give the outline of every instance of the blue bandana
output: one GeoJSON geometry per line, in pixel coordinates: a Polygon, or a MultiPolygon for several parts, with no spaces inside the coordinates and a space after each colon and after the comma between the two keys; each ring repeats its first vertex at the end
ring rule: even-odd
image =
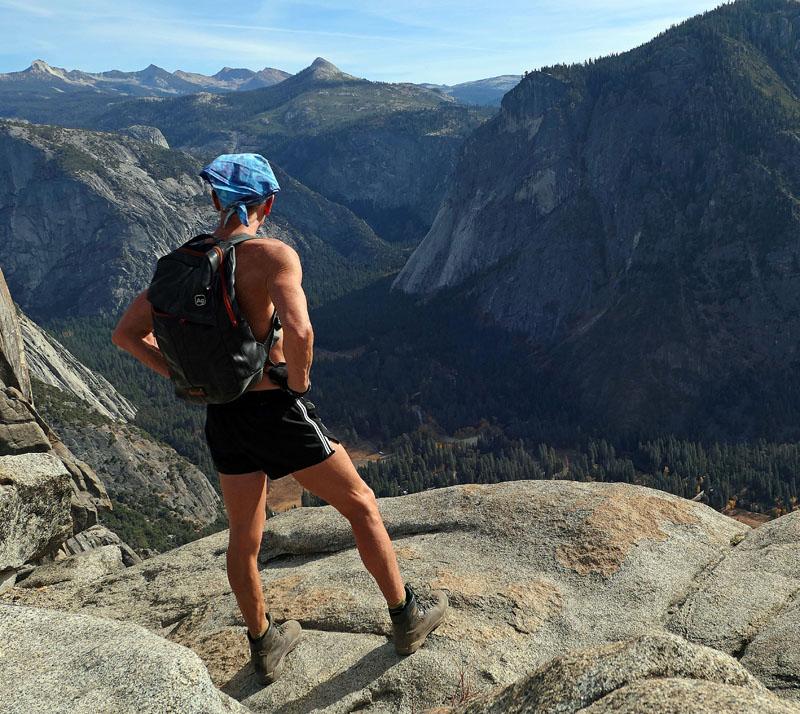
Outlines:
{"type": "Polygon", "coordinates": [[[226,212],[224,223],[228,221],[231,215],[235,212],[244,227],[249,225],[246,207],[263,203],[280,190],[278,183],[268,161],[259,154],[229,154],[219,156],[201,171],[200,176],[208,181],[218,197],[223,208],[226,212]]]}

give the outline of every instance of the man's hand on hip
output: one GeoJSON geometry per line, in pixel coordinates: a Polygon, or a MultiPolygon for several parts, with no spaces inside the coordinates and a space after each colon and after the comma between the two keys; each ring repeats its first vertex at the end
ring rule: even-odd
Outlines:
{"type": "Polygon", "coordinates": [[[281,362],[268,370],[268,375],[271,381],[280,387],[284,391],[294,396],[303,396],[310,390],[310,382],[308,379],[304,385],[296,385],[290,386],[289,381],[289,376],[287,366],[285,362],[281,362]],[[296,389],[292,386],[302,386],[302,389],[296,389]]]}

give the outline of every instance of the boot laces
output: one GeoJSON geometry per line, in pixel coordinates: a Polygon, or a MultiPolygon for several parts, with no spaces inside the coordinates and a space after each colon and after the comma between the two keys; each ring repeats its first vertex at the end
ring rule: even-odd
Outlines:
{"type": "Polygon", "coordinates": [[[436,605],[438,601],[430,595],[430,586],[425,587],[421,593],[419,589],[413,588],[409,585],[408,588],[415,598],[419,612],[423,614],[431,609],[436,605]]]}

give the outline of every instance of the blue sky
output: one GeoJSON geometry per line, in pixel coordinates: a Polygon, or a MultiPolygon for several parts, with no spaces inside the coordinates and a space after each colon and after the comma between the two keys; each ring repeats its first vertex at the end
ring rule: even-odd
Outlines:
{"type": "Polygon", "coordinates": [[[699,0],[502,0],[491,2],[472,0],[280,0],[256,2],[198,0],[170,2],[143,0],[0,0],[0,23],[4,37],[0,49],[0,73],[25,69],[33,59],[43,59],[54,66],[95,72],[112,69],[139,70],[152,63],[168,69],[214,74],[223,66],[261,68],[269,66],[295,73],[320,55],[350,74],[375,80],[451,84],[503,74],[514,74],[559,62],[576,62],[634,48],[675,23],[721,4],[699,0]]]}

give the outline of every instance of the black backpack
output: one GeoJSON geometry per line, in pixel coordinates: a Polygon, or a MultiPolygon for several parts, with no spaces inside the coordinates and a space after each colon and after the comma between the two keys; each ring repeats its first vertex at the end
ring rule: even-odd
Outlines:
{"type": "Polygon", "coordinates": [[[260,381],[271,350],[278,339],[281,326],[276,311],[273,315],[271,331],[265,343],[256,341],[236,302],[234,280],[236,261],[235,245],[254,237],[246,234],[224,241],[210,235],[199,235],[158,260],[156,271],[147,293],[147,299],[151,303],[154,331],[160,349],[166,359],[177,397],[196,404],[223,403],[234,400],[260,381]]]}

